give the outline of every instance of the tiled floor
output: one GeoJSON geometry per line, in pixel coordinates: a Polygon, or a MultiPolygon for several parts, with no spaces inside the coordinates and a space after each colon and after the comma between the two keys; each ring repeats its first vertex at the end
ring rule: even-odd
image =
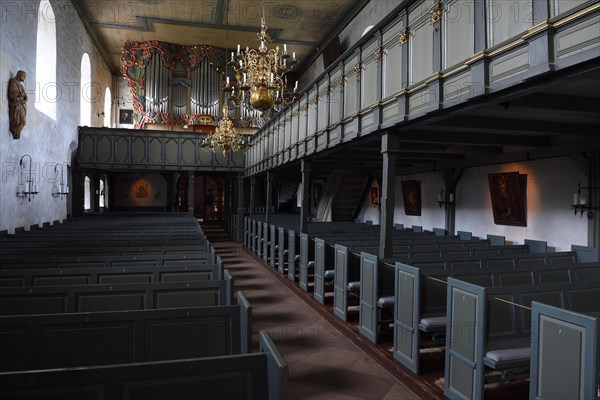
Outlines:
{"type": "Polygon", "coordinates": [[[228,239],[221,230],[204,227],[205,232],[216,251],[222,258],[226,268],[232,273],[236,290],[242,290],[249,300],[253,308],[253,327],[255,343],[258,331],[266,329],[289,365],[289,399],[414,399],[423,398],[397,379],[381,365],[358,347],[317,311],[307,303],[306,299],[289,285],[272,268],[249,252],[240,244],[228,239]]]}

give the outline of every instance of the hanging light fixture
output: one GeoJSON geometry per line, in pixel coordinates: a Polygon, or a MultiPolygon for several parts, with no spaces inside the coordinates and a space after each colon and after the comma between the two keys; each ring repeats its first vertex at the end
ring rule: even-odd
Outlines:
{"type": "Polygon", "coordinates": [[[257,35],[261,45],[257,50],[247,47],[244,51],[237,45],[237,53],[231,52],[231,58],[228,64],[235,73],[236,82],[230,82],[229,76],[226,77],[225,94],[235,107],[240,107],[248,101],[251,107],[261,112],[261,116],[271,109],[279,110],[284,106],[294,101],[297,97],[298,81],[291,92],[287,89],[287,80],[286,75],[297,63],[295,52],[290,56],[287,51],[287,45],[283,44],[283,52],[281,53],[278,45],[273,49],[268,49],[267,44],[273,41],[268,34],[263,11],[263,16],[261,20],[261,30],[257,35]]]}
{"type": "Polygon", "coordinates": [[[236,151],[243,150],[247,144],[242,134],[239,134],[233,125],[233,121],[229,117],[229,110],[226,103],[223,108],[223,116],[216,127],[214,132],[212,132],[201,142],[200,147],[206,150],[211,150],[215,153],[219,147],[222,151],[224,156],[227,156],[228,150],[236,151]]]}

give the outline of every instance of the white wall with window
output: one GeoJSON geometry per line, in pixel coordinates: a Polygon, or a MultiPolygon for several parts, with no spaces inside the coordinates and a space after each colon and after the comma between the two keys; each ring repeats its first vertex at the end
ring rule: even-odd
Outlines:
{"type": "Polygon", "coordinates": [[[91,126],[92,100],[91,70],[91,65],[89,55],[85,52],[81,59],[80,91],[80,126],[91,126]]]}
{"type": "Polygon", "coordinates": [[[58,85],[56,73],[57,48],[56,29],[56,17],[53,8],[48,0],[42,0],[39,5],[37,17],[36,58],[36,66],[35,70],[36,88],[35,108],[54,120],[57,120],[57,107],[58,85]]]}

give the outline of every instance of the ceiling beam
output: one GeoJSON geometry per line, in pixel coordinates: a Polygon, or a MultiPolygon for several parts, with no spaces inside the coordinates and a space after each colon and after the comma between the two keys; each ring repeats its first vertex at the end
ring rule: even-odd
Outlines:
{"type": "Polygon", "coordinates": [[[408,131],[396,132],[400,141],[407,141],[421,143],[438,143],[447,144],[470,145],[514,146],[537,147],[542,147],[551,145],[551,139],[547,136],[527,136],[512,134],[499,134],[489,135],[467,132],[463,132],[452,134],[436,131],[422,131],[408,131]]]}

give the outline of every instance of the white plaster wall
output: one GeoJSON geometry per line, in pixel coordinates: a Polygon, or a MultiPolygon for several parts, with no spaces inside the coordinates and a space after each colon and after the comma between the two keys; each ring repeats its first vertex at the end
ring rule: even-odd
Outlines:
{"type": "Polygon", "coordinates": [[[111,86],[112,76],[95,49],[76,11],[69,0],[51,0],[55,18],[57,37],[57,121],[53,120],[36,110],[36,76],[35,72],[36,56],[37,13],[39,1],[23,0],[0,3],[0,81],[3,85],[0,103],[0,164],[2,169],[0,180],[0,230],[7,230],[10,234],[17,228],[64,220],[67,216],[68,200],[52,197],[51,192],[55,180],[54,167],[55,163],[71,164],[72,150],[76,147],[79,117],[79,90],[81,57],[85,51],[89,54],[92,66],[93,93],[99,92],[98,96],[92,95],[92,123],[100,127],[103,119],[95,114],[103,109],[103,95],[106,87],[111,86]],[[20,139],[14,140],[10,134],[8,120],[7,83],[20,69],[27,72],[25,87],[28,92],[27,119],[20,139]],[[40,193],[30,201],[16,197],[16,190],[20,178],[19,161],[24,154],[30,155],[33,161],[35,178],[40,193]]]}
{"type": "MultiPolygon", "coordinates": [[[[456,230],[469,231],[475,236],[486,238],[486,234],[501,235],[506,237],[507,242],[522,244],[525,239],[546,240],[550,251],[569,251],[572,244],[587,245],[588,220],[585,215],[575,214],[569,206],[572,201],[573,192],[577,192],[577,183],[586,184],[585,174],[579,169],[573,160],[567,157],[465,169],[458,184],[455,195],[456,216],[455,221],[456,230]],[[526,195],[527,227],[520,227],[494,224],[489,191],[488,174],[491,173],[516,171],[527,176],[526,195]]],[[[435,227],[445,228],[445,212],[444,205],[440,208],[437,202],[438,195],[444,184],[439,172],[415,175],[396,177],[394,223],[402,223],[407,227],[418,224],[428,231],[435,227]],[[404,212],[400,181],[412,179],[421,180],[422,211],[421,216],[407,216],[404,212]]],[[[376,224],[380,224],[380,212],[370,204],[370,200],[366,199],[363,203],[358,218],[362,221],[371,220],[376,224]]]]}
{"type": "Polygon", "coordinates": [[[569,251],[571,244],[587,245],[588,222],[586,216],[575,215],[569,206],[572,201],[572,194],[577,190],[577,182],[585,183],[586,179],[584,174],[569,157],[505,164],[495,166],[472,168],[465,171],[457,187],[456,200],[456,230],[471,231],[475,236],[484,237],[488,234],[505,236],[507,241],[520,244],[527,238],[547,241],[549,249],[559,251],[569,251]],[[520,227],[494,224],[489,191],[488,173],[513,171],[527,175],[526,200],[527,227],[520,227]]]}

